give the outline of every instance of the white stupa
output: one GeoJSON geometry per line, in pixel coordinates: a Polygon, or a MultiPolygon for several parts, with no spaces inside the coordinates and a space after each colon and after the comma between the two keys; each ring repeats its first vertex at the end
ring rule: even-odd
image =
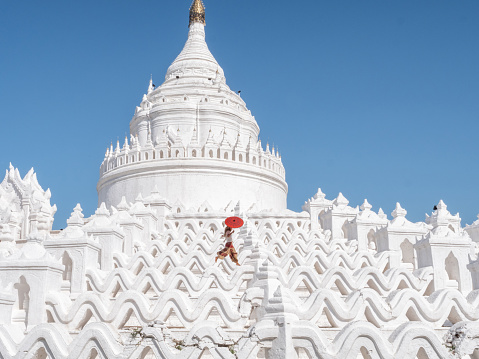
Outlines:
{"type": "Polygon", "coordinates": [[[151,83],[130,124],[131,140],[108,150],[100,169],[99,206],[94,215],[86,218],[79,203],[74,209],[64,231],[51,230],[56,207],[50,203],[50,191],[42,189],[32,169],[23,177],[11,164],[0,187],[0,359],[36,358],[41,359],[148,358],[188,359],[199,358],[338,359],[376,358],[400,359],[479,358],[479,220],[463,229],[459,215],[452,215],[442,200],[421,223],[411,223],[399,202],[389,218],[381,209],[376,212],[367,200],[354,208],[341,192],[331,200],[319,189],[298,214],[285,208],[287,188],[282,161],[274,150],[263,150],[258,139],[259,127],[241,99],[226,86],[223,71],[207,48],[204,35],[205,15],[202,0],[194,0],[190,12],[190,29],[186,46],[168,70],[164,84],[155,89],[151,83]],[[232,235],[240,266],[234,265],[228,258],[215,263],[216,253],[223,248],[224,219],[232,215],[243,217],[245,224],[232,235]]]}
{"type": "Polygon", "coordinates": [[[232,201],[236,202],[241,199],[242,204],[248,208],[254,204],[259,209],[286,209],[287,185],[285,181],[285,171],[278,153],[266,146],[264,151],[258,138],[260,128],[241,97],[227,86],[223,70],[210,52],[205,41],[205,10],[200,0],[192,5],[189,28],[188,39],[182,51],[167,70],[165,81],[161,86],[154,88],[151,81],[148,90],[130,123],[130,144],[126,138],[123,148],[118,142],[116,149],[108,149],[100,170],[100,180],[98,184],[99,204],[105,202],[108,207],[117,204],[124,195],[127,201],[132,201],[140,194],[146,196],[156,187],[170,202],[180,201],[187,208],[197,207],[205,203],[217,208],[224,208],[232,201]]]}

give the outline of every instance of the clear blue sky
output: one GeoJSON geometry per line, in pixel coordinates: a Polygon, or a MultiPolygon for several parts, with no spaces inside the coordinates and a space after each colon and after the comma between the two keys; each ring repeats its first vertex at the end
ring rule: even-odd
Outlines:
{"type": "MultiPolygon", "coordinates": [[[[478,176],[479,94],[479,1],[475,0],[342,0],[326,1],[206,0],[207,40],[211,51],[225,71],[227,82],[232,89],[239,90],[261,128],[261,139],[280,148],[289,186],[288,207],[296,211],[320,186],[331,200],[341,191],[354,207],[367,198],[375,211],[381,206],[389,216],[398,200],[406,210],[410,220],[420,221],[441,198],[453,213],[460,212],[463,225],[474,221],[479,210],[478,176]]],[[[2,138],[0,142],[0,169],[7,169],[10,161],[25,175],[31,166],[36,170],[40,184],[52,190],[52,202],[59,206],[53,228],[62,228],[76,203],[80,202],[86,215],[92,215],[97,205],[96,183],[106,147],[128,133],[130,120],[146,89],[151,73],[157,86],[162,83],[167,68],[181,50],[187,37],[189,0],[81,1],[59,0],[2,1],[0,7],[0,113],[2,138]]]]}

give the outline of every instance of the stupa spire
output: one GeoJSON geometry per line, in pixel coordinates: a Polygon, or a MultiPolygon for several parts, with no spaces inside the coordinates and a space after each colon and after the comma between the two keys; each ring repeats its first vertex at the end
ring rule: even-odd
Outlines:
{"type": "Polygon", "coordinates": [[[205,8],[203,3],[202,0],[193,0],[193,2],[190,8],[189,21],[189,26],[191,26],[191,24],[195,22],[199,22],[205,25],[205,8]]]}

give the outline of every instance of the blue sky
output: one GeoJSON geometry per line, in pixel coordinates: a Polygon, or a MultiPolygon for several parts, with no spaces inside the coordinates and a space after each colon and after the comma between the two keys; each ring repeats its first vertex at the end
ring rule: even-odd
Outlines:
{"type": "MultiPolygon", "coordinates": [[[[280,148],[289,186],[288,207],[296,211],[320,186],[331,200],[341,191],[353,206],[360,205],[366,197],[375,211],[381,206],[389,216],[398,200],[407,211],[409,220],[421,222],[441,198],[452,213],[460,212],[463,226],[475,220],[479,209],[478,177],[479,89],[479,0],[406,0],[264,1],[252,0],[234,1],[206,0],[207,41],[211,51],[225,71],[227,82],[232,89],[239,90],[261,128],[261,139],[280,148]]],[[[96,184],[106,147],[127,133],[132,115],[146,89],[151,73],[157,86],[162,83],[167,68],[181,50],[187,37],[189,0],[83,1],[56,0],[44,1],[2,1],[0,13],[0,120],[3,135],[0,144],[0,169],[7,169],[10,161],[24,175],[33,166],[42,186],[52,190],[52,202],[59,206],[53,228],[62,228],[76,203],[80,202],[86,215],[92,214],[97,206],[96,184]]]]}

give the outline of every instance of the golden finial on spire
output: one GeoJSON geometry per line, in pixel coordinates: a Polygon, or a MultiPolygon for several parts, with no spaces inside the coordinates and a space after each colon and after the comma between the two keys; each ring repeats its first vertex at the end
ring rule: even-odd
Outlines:
{"type": "Polygon", "coordinates": [[[199,22],[205,25],[205,8],[203,3],[202,0],[193,0],[193,2],[190,8],[189,22],[189,26],[191,26],[191,24],[195,22],[199,22]]]}

